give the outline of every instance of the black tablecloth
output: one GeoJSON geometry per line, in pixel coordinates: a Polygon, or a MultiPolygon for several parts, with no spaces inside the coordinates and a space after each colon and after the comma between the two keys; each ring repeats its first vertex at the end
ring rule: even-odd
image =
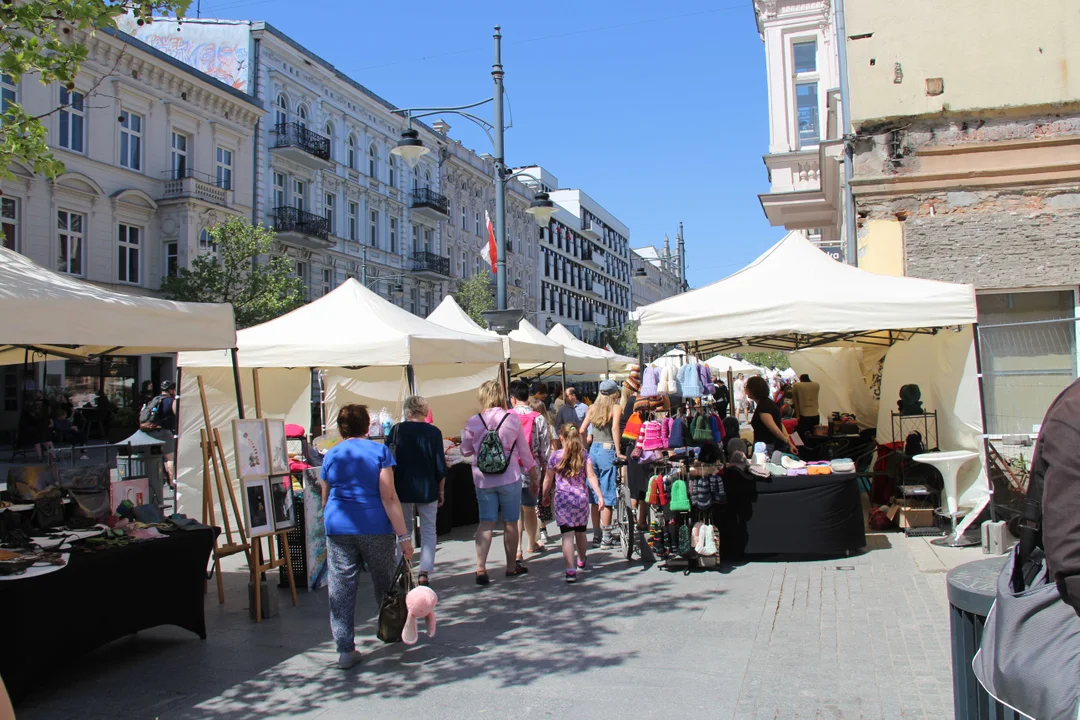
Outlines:
{"type": "Polygon", "coordinates": [[[839,474],[762,479],[729,469],[725,475],[725,488],[729,503],[720,511],[721,551],[725,556],[736,557],[746,554],[787,554],[842,555],[849,551],[856,551],[866,545],[865,528],[858,480],[855,474],[839,474]]]}
{"type": "Polygon", "coordinates": [[[67,566],[55,572],[32,578],[0,582],[0,674],[14,702],[27,694],[35,678],[63,674],[63,663],[81,661],[74,657],[132,633],[160,625],[177,625],[205,639],[204,596],[205,575],[214,540],[214,530],[210,528],[177,531],[162,539],[138,542],[121,547],[92,552],[72,552],[67,566]]]}

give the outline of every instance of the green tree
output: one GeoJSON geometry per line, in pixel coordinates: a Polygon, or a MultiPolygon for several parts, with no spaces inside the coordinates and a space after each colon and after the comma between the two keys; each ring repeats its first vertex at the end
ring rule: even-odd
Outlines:
{"type": "MultiPolygon", "coordinates": [[[[151,21],[155,13],[173,14],[182,18],[191,0],[1,0],[0,5],[0,71],[17,83],[26,78],[34,78],[46,86],[55,82],[73,91],[77,74],[88,53],[85,36],[103,28],[116,28],[116,19],[130,11],[141,24],[151,21]]],[[[18,102],[5,101],[6,110],[0,120],[0,179],[12,177],[8,166],[15,160],[52,179],[65,171],[63,163],[54,158],[47,144],[47,132],[41,121],[61,108],[57,107],[38,115],[29,115],[18,102]]]]}
{"type": "Polygon", "coordinates": [[[490,283],[490,273],[480,272],[473,275],[459,284],[457,292],[454,296],[457,303],[467,315],[482,327],[486,328],[487,324],[481,313],[495,309],[495,302],[490,283]]]}
{"type": "Polygon", "coordinates": [[[782,370],[791,367],[786,355],[781,352],[755,352],[753,353],[742,353],[741,359],[747,362],[760,367],[765,367],[770,369],[774,368],[782,370]]]}
{"type": "Polygon", "coordinates": [[[601,332],[601,344],[607,344],[617,353],[637,358],[639,350],[637,339],[638,322],[630,321],[622,325],[607,328],[601,332]]]}
{"type": "Polygon", "coordinates": [[[255,227],[242,217],[233,217],[208,230],[216,252],[198,255],[191,264],[191,268],[181,268],[176,277],[162,278],[161,289],[167,298],[180,301],[229,303],[233,305],[237,327],[243,328],[269,321],[302,305],[304,301],[304,285],[294,273],[292,264],[287,256],[273,254],[274,231],[261,225],[255,227]]]}

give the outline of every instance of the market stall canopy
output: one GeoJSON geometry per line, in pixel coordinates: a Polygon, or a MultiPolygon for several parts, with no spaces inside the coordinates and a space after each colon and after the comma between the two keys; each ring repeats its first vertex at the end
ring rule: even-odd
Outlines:
{"type": "Polygon", "coordinates": [[[764,375],[764,369],[741,360],[736,359],[725,355],[715,355],[705,361],[710,370],[713,374],[725,375],[729,370],[735,374],[742,373],[748,375],[764,375]]]}
{"type": "Polygon", "coordinates": [[[115,292],[39,266],[25,256],[5,248],[0,248],[0,303],[4,311],[0,320],[0,364],[23,363],[27,347],[55,357],[84,357],[101,354],[130,355],[189,350],[203,350],[235,347],[237,338],[232,307],[227,304],[184,303],[115,292]]]}
{"type": "Polygon", "coordinates": [[[466,334],[498,339],[503,343],[504,357],[515,364],[563,362],[563,350],[561,346],[540,335],[545,340],[542,344],[511,333],[507,336],[501,336],[494,332],[479,325],[462,309],[451,295],[447,295],[433,312],[427,316],[427,320],[440,326],[466,334]]]}
{"type": "MultiPolygon", "coordinates": [[[[549,338],[527,320],[523,318],[519,323],[518,328],[509,333],[510,339],[516,343],[525,343],[535,348],[533,357],[539,357],[543,352],[544,358],[536,362],[554,362],[561,363],[565,361],[569,364],[571,360],[570,355],[562,345],[549,338]]],[[[512,357],[513,362],[517,362],[516,358],[512,357]]]]}
{"type": "Polygon", "coordinates": [[[699,361],[692,355],[688,356],[686,352],[680,348],[673,348],[653,361],[647,364],[658,368],[668,367],[678,368],[688,363],[688,357],[695,362],[699,361]]]}
{"type": "MultiPolygon", "coordinates": [[[[334,367],[430,365],[468,363],[503,362],[503,344],[498,337],[484,337],[455,331],[420,318],[389,302],[365,287],[352,277],[330,293],[283,316],[236,333],[240,367],[334,367]]],[[[206,352],[202,353],[181,353],[178,364],[183,367],[222,367],[230,364],[228,353],[206,352]]]]}
{"type": "Polygon", "coordinates": [[[889,346],[897,339],[930,332],[937,328],[970,324],[977,321],[974,287],[906,277],[881,276],[835,261],[797,233],[791,233],[748,266],[717,283],[640,307],[639,343],[691,342],[697,351],[720,352],[749,348],[767,351],[790,351],[831,344],[858,343],[889,346]]]}
{"type": "Polygon", "coordinates": [[[608,366],[609,352],[586,343],[577,338],[561,324],[556,323],[547,334],[548,338],[562,345],[566,351],[567,372],[571,372],[572,368],[577,373],[608,373],[608,366]]]}

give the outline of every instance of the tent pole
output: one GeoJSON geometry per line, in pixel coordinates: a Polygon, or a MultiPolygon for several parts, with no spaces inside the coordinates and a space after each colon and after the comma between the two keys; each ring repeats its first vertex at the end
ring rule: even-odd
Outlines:
{"type": "MultiPolygon", "coordinates": [[[[239,419],[245,419],[245,412],[242,392],[237,350],[234,346],[230,351],[238,412],[239,419]]],[[[208,432],[210,432],[209,425],[208,432]]]]}
{"type": "Polygon", "coordinates": [[[410,395],[416,395],[415,384],[415,375],[413,366],[410,364],[406,366],[407,380],[410,395]]]}
{"type": "Polygon", "coordinates": [[[565,393],[567,385],[566,373],[565,360],[562,364],[562,373],[561,371],[562,383],[561,387],[562,389],[562,396],[565,400],[565,393]]]}
{"type": "Polygon", "coordinates": [[[993,485],[990,478],[990,453],[986,412],[981,346],[981,338],[978,321],[972,325],[980,406],[980,414],[982,426],[983,461],[988,483],[990,487],[990,519],[996,519],[996,509],[993,485]]]}

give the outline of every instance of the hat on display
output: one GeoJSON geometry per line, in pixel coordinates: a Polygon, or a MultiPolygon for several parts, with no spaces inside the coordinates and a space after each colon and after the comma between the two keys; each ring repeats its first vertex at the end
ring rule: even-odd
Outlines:
{"type": "Polygon", "coordinates": [[[599,388],[600,394],[609,395],[616,395],[619,391],[619,386],[614,380],[608,379],[601,382],[599,388]]]}

